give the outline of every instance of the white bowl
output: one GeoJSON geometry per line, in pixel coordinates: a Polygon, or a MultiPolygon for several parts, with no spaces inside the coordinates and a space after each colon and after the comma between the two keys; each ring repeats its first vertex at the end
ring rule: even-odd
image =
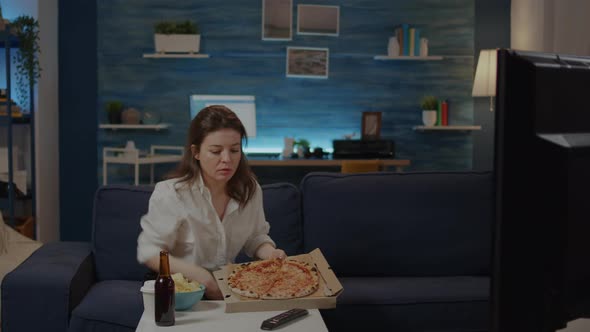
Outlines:
{"type": "Polygon", "coordinates": [[[155,319],[155,280],[146,280],[141,290],[143,296],[144,312],[152,321],[155,319]]]}

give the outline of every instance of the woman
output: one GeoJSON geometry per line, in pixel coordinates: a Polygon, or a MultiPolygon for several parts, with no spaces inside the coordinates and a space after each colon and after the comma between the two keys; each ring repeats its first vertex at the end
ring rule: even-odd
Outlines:
{"type": "Polygon", "coordinates": [[[168,180],[157,183],[150,199],[148,213],[141,218],[142,231],[138,239],[138,261],[155,271],[159,271],[159,251],[167,249],[170,253],[170,266],[172,274],[180,272],[187,278],[204,284],[206,288],[205,296],[209,299],[222,299],[222,295],[210,271],[232,262],[243,248],[248,256],[261,259],[285,258],[285,251],[278,249],[268,235],[269,225],[265,219],[262,202],[262,191],[248,165],[242,149],[242,141],[246,141],[246,131],[236,114],[224,106],[214,105],[202,109],[191,123],[182,161],[168,180]]]}

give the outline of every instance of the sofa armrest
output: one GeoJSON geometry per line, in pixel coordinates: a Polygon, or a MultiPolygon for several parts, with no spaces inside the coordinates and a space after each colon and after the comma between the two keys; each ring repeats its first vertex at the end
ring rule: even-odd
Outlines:
{"type": "Polygon", "coordinates": [[[56,242],[43,245],[19,266],[5,276],[2,282],[1,289],[2,332],[22,331],[66,331],[68,326],[71,312],[81,301],[95,281],[95,270],[90,244],[77,242],[56,242]]]}

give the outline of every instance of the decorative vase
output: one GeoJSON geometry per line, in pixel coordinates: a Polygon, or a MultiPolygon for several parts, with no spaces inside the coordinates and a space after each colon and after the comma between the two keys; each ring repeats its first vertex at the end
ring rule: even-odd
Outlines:
{"type": "Polygon", "coordinates": [[[399,43],[397,39],[397,37],[391,37],[389,38],[388,47],[388,56],[399,56],[400,54],[400,50],[399,43]]]}
{"type": "Polygon", "coordinates": [[[434,126],[436,124],[437,118],[437,110],[423,110],[422,113],[422,120],[424,125],[428,127],[434,126]]]}
{"type": "Polygon", "coordinates": [[[130,140],[126,142],[125,149],[126,150],[123,155],[124,155],[125,158],[134,158],[137,154],[137,149],[133,140],[130,140]]]}
{"type": "Polygon", "coordinates": [[[303,146],[298,146],[297,149],[297,154],[299,158],[303,158],[304,156],[305,151],[303,146]]]}
{"type": "Polygon", "coordinates": [[[294,146],[294,142],[295,142],[294,138],[290,137],[285,137],[284,140],[284,148],[282,154],[283,157],[286,158],[290,158],[293,152],[294,146]]]}
{"type": "Polygon", "coordinates": [[[123,124],[131,124],[136,125],[134,124],[139,124],[141,119],[141,114],[137,109],[133,108],[126,108],[121,114],[121,120],[123,124]]]}
{"type": "Polygon", "coordinates": [[[420,56],[428,56],[429,51],[428,50],[428,39],[426,38],[421,38],[420,41],[420,56]]]}

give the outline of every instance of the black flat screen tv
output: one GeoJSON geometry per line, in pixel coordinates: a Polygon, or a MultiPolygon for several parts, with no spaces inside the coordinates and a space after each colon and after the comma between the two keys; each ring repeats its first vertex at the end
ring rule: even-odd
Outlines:
{"type": "Polygon", "coordinates": [[[498,51],[495,147],[494,156],[495,200],[495,220],[493,232],[493,248],[491,298],[491,331],[496,332],[551,332],[564,327],[571,320],[590,317],[590,57],[582,57],[502,49],[498,51]]]}

